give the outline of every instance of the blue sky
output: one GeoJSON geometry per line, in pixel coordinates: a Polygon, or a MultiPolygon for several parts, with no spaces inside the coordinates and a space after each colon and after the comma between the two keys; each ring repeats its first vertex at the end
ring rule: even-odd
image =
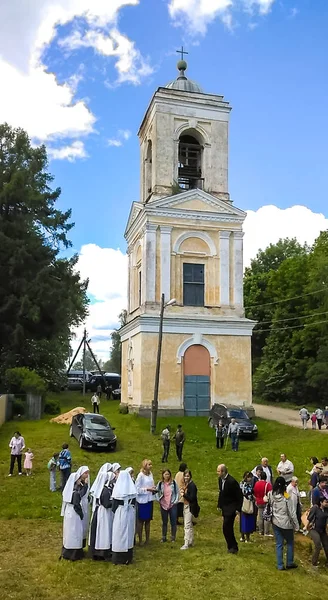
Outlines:
{"type": "Polygon", "coordinates": [[[177,48],[183,44],[189,52],[187,76],[197,81],[206,92],[222,94],[231,104],[229,181],[231,196],[235,205],[250,212],[251,231],[246,230],[247,240],[253,238],[258,227],[265,233],[248,252],[253,255],[258,247],[286,234],[312,239],[326,223],[327,212],[326,191],[328,186],[327,149],[328,130],[327,107],[328,4],[326,0],[147,0],[35,0],[26,13],[18,12],[19,0],[12,0],[9,6],[0,7],[0,75],[7,80],[7,95],[0,100],[0,119],[26,128],[36,143],[45,142],[51,158],[50,169],[62,191],[59,208],[71,207],[76,225],[71,235],[75,252],[81,252],[81,273],[90,277],[90,293],[99,310],[90,320],[90,329],[102,332],[104,345],[99,344],[99,353],[105,352],[109,331],[124,300],[126,279],[119,274],[125,270],[125,243],[123,234],[131,203],[139,198],[139,157],[138,128],[154,91],[176,77],[177,48]],[[263,208],[267,205],[275,206],[274,228],[271,217],[263,208]],[[297,211],[295,205],[304,205],[309,211],[297,211]],[[108,281],[101,287],[99,278],[108,281]]]}

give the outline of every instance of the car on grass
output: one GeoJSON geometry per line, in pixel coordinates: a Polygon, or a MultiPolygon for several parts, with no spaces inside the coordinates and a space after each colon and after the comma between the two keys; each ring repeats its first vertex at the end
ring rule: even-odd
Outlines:
{"type": "Polygon", "coordinates": [[[114,389],[112,392],[112,396],[114,400],[120,400],[121,398],[121,388],[117,388],[119,389],[114,389]]]}
{"type": "Polygon", "coordinates": [[[80,378],[72,378],[72,377],[67,379],[67,383],[66,384],[65,389],[72,391],[76,390],[81,391],[82,391],[83,387],[83,380],[80,378]]]}
{"type": "Polygon", "coordinates": [[[74,416],[73,416],[70,428],[70,436],[76,438],[81,448],[86,449],[90,449],[115,450],[117,443],[117,437],[114,432],[115,428],[112,427],[104,416],[92,413],[80,413],[74,416]]]}
{"type": "Polygon", "coordinates": [[[224,425],[228,426],[232,418],[234,417],[239,426],[240,437],[251,439],[255,439],[258,435],[258,426],[252,422],[245,409],[241,407],[221,404],[214,404],[210,411],[209,425],[213,427],[217,425],[220,419],[222,420],[224,425]]]}

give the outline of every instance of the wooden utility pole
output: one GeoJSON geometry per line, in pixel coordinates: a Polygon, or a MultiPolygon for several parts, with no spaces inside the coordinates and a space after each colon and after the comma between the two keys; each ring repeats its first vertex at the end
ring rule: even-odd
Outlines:
{"type": "Polygon", "coordinates": [[[156,429],[157,416],[158,408],[158,400],[159,382],[160,372],[161,352],[162,348],[163,326],[163,320],[165,304],[164,299],[164,294],[162,294],[161,299],[160,315],[158,344],[157,357],[155,377],[154,394],[151,410],[151,433],[155,435],[156,429]]]}

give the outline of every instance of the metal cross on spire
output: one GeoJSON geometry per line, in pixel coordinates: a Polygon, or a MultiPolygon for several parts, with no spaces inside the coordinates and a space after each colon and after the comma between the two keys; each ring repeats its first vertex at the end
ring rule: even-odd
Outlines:
{"type": "Polygon", "coordinates": [[[184,50],[183,46],[182,45],[181,49],[176,51],[176,52],[181,54],[181,60],[184,60],[184,54],[187,54],[185,55],[189,54],[188,52],[184,50]]]}

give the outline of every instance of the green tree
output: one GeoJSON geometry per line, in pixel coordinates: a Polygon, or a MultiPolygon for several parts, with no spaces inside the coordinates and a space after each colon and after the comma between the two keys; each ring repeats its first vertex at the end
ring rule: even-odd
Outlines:
{"type": "MultiPolygon", "coordinates": [[[[119,330],[118,328],[111,333],[111,339],[112,343],[110,351],[110,358],[104,365],[104,370],[107,372],[112,372],[121,374],[121,359],[122,361],[121,352],[121,342],[119,330]]],[[[119,315],[119,319],[121,327],[125,325],[127,321],[127,312],[124,308],[119,315]]]]}
{"type": "MultiPolygon", "coordinates": [[[[93,371],[97,370],[97,367],[92,356],[91,352],[87,349],[85,353],[85,367],[87,371],[93,371]]],[[[74,370],[83,370],[83,357],[82,355],[79,361],[75,362],[72,368],[74,370]]],[[[102,363],[101,358],[100,360],[94,352],[94,354],[100,367],[101,368],[103,367],[102,363]]],[[[81,350],[81,356],[83,352],[81,350]]]]}
{"type": "Polygon", "coordinates": [[[53,178],[47,171],[48,164],[45,146],[33,148],[27,135],[22,129],[13,129],[6,124],[0,126],[0,328],[0,379],[8,368],[24,366],[34,370],[47,381],[51,381],[63,366],[69,352],[70,330],[85,318],[87,311],[87,282],[82,282],[76,270],[77,256],[62,259],[59,255],[62,248],[67,248],[71,245],[67,235],[73,226],[70,221],[71,211],[62,212],[55,207],[60,194],[60,188],[51,189],[53,178]]]}

